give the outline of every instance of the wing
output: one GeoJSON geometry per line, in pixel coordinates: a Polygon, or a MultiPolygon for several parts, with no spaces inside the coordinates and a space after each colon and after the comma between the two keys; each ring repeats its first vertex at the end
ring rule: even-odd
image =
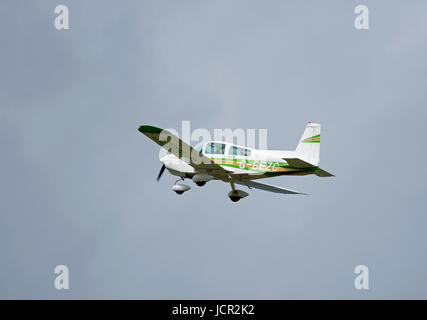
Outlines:
{"type": "Polygon", "coordinates": [[[250,188],[254,188],[263,190],[275,193],[290,194],[299,194],[308,195],[305,193],[303,193],[296,191],[275,186],[261,183],[253,181],[234,181],[234,183],[247,186],[250,188]]]}
{"type": "Polygon", "coordinates": [[[209,171],[218,171],[223,173],[227,173],[228,171],[216,164],[210,159],[183,141],[173,134],[166,130],[152,126],[144,125],[139,127],[139,131],[165,149],[173,154],[180,159],[183,160],[193,167],[197,169],[203,169],[209,171]]]}

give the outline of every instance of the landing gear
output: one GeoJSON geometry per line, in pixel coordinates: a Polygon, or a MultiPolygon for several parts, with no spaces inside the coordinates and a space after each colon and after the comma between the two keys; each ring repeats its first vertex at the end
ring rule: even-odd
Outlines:
{"type": "Polygon", "coordinates": [[[230,181],[230,186],[231,184],[232,191],[229,192],[228,195],[231,201],[236,202],[243,198],[248,196],[249,194],[241,190],[237,189],[235,189],[234,182],[232,181],[230,181]]]}
{"type": "Polygon", "coordinates": [[[175,192],[179,195],[181,195],[185,192],[191,189],[190,188],[190,187],[184,184],[178,183],[177,182],[181,180],[184,180],[184,178],[180,178],[182,179],[177,180],[172,188],[174,192],[175,192]]]}
{"type": "Polygon", "coordinates": [[[229,197],[231,201],[236,202],[243,198],[248,196],[249,194],[241,190],[235,189],[234,191],[230,191],[228,194],[229,197]]]}
{"type": "Polygon", "coordinates": [[[232,200],[230,201],[236,202],[240,200],[241,198],[238,196],[230,196],[228,197],[232,200]]]}
{"type": "Polygon", "coordinates": [[[204,173],[197,173],[199,174],[195,174],[192,178],[193,182],[195,182],[200,187],[205,185],[206,183],[207,182],[213,179],[214,177],[208,174],[204,173]]]}

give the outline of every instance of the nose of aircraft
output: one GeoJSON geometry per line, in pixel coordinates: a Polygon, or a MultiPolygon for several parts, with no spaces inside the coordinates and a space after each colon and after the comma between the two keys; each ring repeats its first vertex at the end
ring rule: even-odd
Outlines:
{"type": "Polygon", "coordinates": [[[168,158],[168,155],[164,156],[163,157],[159,159],[162,164],[166,164],[165,163],[168,158]]]}

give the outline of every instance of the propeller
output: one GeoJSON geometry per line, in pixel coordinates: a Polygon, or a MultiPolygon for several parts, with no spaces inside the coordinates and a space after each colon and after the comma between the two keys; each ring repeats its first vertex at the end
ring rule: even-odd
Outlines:
{"type": "Polygon", "coordinates": [[[166,168],[167,167],[163,164],[157,177],[157,181],[159,181],[161,177],[164,172],[164,171],[166,168]]]}

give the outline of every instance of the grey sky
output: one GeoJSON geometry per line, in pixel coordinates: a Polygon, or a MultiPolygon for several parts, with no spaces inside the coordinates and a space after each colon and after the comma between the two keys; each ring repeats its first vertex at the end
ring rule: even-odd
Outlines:
{"type": "Polygon", "coordinates": [[[356,31],[353,26],[355,1],[44,1],[5,0],[0,9],[0,173],[0,298],[271,298],[275,299],[314,298],[427,298],[426,171],[423,162],[427,155],[424,141],[427,93],[427,3],[423,1],[362,1],[370,8],[370,31],[356,31]],[[315,176],[268,179],[269,183],[308,192],[310,196],[282,196],[255,190],[237,205],[228,199],[229,186],[214,181],[201,188],[190,182],[192,190],[180,197],[170,189],[176,179],[167,172],[159,184],[154,180],[160,167],[157,146],[136,131],[141,123],[179,129],[183,120],[191,120],[192,128],[267,128],[270,149],[294,149],[307,121],[322,123],[321,167],[336,174],[336,178],[322,179],[315,176]],[[70,267],[70,291],[58,291],[53,287],[55,265],[64,264],[70,267]],[[365,263],[370,269],[370,291],[354,290],[354,266],[365,263]],[[54,27],[54,7],[59,4],[69,5],[71,30],[58,31],[54,27]]]}

